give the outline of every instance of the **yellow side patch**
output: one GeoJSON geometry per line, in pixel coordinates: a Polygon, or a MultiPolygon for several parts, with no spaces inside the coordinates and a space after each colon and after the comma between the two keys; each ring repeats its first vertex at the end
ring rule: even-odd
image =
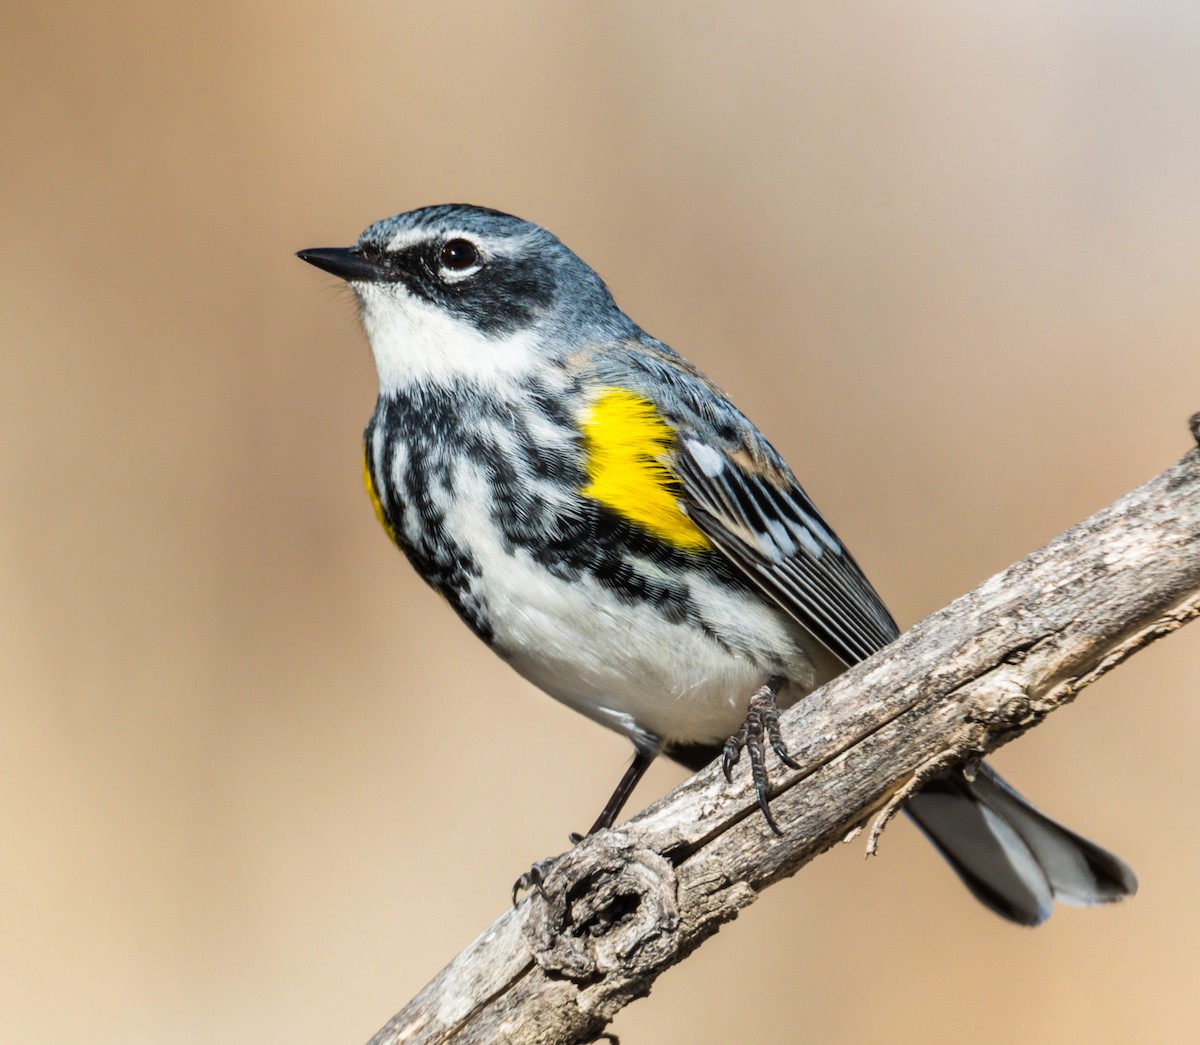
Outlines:
{"type": "Polygon", "coordinates": [[[683,511],[674,492],[675,479],[661,460],[675,445],[676,435],[660,416],[652,402],[628,390],[615,387],[604,389],[582,417],[588,484],[581,492],[657,537],[684,551],[709,550],[713,544],[683,511]]]}
{"type": "Polygon", "coordinates": [[[364,443],[363,466],[363,475],[364,485],[378,520],[390,539],[396,544],[396,535],[386,516],[374,483],[370,466],[369,447],[364,443]]]}

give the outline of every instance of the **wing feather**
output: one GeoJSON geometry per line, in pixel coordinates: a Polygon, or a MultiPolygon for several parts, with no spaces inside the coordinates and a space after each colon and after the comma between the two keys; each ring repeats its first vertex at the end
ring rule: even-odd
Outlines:
{"type": "Polygon", "coordinates": [[[781,460],[766,474],[751,473],[734,455],[688,435],[677,450],[673,469],[681,485],[685,507],[696,524],[731,561],[848,666],[862,660],[892,641],[899,633],[894,621],[852,557],[820,515],[811,500],[785,469],[789,482],[779,486],[781,460]]]}

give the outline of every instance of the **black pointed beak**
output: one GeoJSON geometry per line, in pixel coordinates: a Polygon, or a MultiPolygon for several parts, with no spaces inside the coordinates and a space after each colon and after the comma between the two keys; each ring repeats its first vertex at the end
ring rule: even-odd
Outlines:
{"type": "Polygon", "coordinates": [[[369,259],[353,248],[312,248],[297,252],[297,257],[321,269],[350,282],[377,282],[387,277],[384,267],[369,259]]]}

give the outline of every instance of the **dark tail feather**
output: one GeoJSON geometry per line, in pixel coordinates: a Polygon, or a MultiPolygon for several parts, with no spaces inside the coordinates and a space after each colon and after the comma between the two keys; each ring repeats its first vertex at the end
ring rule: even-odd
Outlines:
{"type": "Polygon", "coordinates": [[[971,781],[959,770],[930,781],[904,808],[972,892],[992,911],[1014,922],[1033,927],[1049,918],[1054,901],[1075,905],[1091,905],[1116,901],[1137,892],[1136,876],[1123,861],[1040,813],[986,765],[981,763],[971,781]]]}

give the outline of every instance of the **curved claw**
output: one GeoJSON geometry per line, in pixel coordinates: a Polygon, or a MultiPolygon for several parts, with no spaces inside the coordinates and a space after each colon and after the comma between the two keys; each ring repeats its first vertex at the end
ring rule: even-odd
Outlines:
{"type": "Polygon", "coordinates": [[[756,785],[756,793],[759,807],[766,822],[773,834],[782,837],[783,832],[773,817],[770,811],[768,798],[766,788],[759,790],[756,785]]]}
{"type": "Polygon", "coordinates": [[[721,761],[721,767],[728,783],[732,783],[732,770],[740,758],[742,748],[746,741],[747,726],[744,723],[738,733],[728,738],[724,746],[721,761]]]}
{"type": "Polygon", "coordinates": [[[531,889],[536,889],[544,901],[548,899],[543,885],[545,877],[553,863],[555,858],[548,858],[534,864],[514,882],[512,890],[512,904],[515,908],[519,902],[519,893],[531,889]]]}
{"type": "Polygon", "coordinates": [[[785,746],[781,743],[777,745],[773,742],[772,747],[780,761],[788,768],[795,770],[801,769],[801,765],[790,756],[787,751],[785,746]]]}
{"type": "Polygon", "coordinates": [[[772,699],[771,706],[763,710],[762,715],[768,738],[774,751],[781,762],[790,769],[797,770],[801,768],[799,764],[790,755],[782,738],[779,723],[779,712],[772,699]]]}

